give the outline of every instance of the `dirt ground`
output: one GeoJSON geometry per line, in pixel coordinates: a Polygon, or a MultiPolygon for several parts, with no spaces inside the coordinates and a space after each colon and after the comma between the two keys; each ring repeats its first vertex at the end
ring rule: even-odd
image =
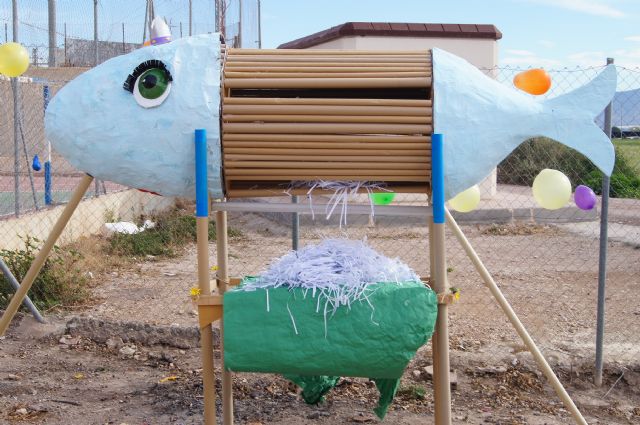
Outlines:
{"type": "MultiPolygon", "coordinates": [[[[93,424],[202,424],[202,385],[195,311],[187,292],[195,283],[195,247],[189,246],[177,259],[135,258],[129,265],[93,274],[94,299],[82,310],[49,313],[47,325],[36,324],[29,316],[20,316],[0,343],[0,423],[93,424]]],[[[590,424],[640,424],[640,309],[639,304],[640,249],[615,242],[609,246],[610,258],[627,263],[623,273],[613,263],[607,298],[611,311],[606,330],[604,386],[593,386],[593,363],[595,287],[590,283],[597,277],[597,264],[586,267],[583,262],[556,264],[559,250],[571,249],[577,257],[594,254],[593,240],[552,227],[538,226],[503,227],[489,226],[464,226],[465,231],[590,424]]],[[[462,300],[450,308],[451,362],[458,378],[453,393],[453,423],[478,424],[568,424],[573,422],[459,249],[449,237],[448,250],[450,283],[462,289],[462,300]]],[[[376,387],[366,379],[345,377],[322,405],[306,406],[293,386],[273,375],[243,373],[234,375],[235,421],[241,424],[330,424],[379,422],[371,413],[377,399],[376,387]]],[[[426,228],[395,225],[381,221],[374,227],[365,222],[354,222],[347,230],[331,227],[303,229],[302,242],[315,242],[328,235],[367,239],[376,248],[389,255],[399,256],[424,276],[428,275],[426,228]]],[[[287,251],[291,240],[286,227],[254,215],[232,215],[229,223],[244,233],[230,241],[230,267],[232,275],[257,274],[271,260],[287,251]]],[[[431,363],[430,344],[422,348],[408,367],[399,392],[384,422],[388,424],[433,424],[433,392],[427,368],[431,363]]],[[[215,245],[211,244],[211,259],[215,265],[215,245]]]]}

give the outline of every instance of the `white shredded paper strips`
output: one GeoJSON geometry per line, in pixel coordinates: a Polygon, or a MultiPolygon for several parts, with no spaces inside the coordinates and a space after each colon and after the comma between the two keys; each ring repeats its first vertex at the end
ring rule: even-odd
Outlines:
{"type": "MultiPolygon", "coordinates": [[[[323,314],[326,322],[328,312],[333,313],[341,306],[350,307],[353,302],[367,302],[374,311],[368,297],[371,292],[370,286],[376,283],[399,283],[420,280],[416,273],[398,259],[391,259],[382,255],[374,250],[363,241],[354,241],[343,239],[327,239],[316,245],[308,245],[297,251],[292,251],[277,260],[255,280],[241,286],[239,290],[249,291],[283,287],[291,289],[302,289],[304,297],[317,298],[316,311],[323,314]]],[[[292,321],[295,327],[294,317],[292,321]]]]}

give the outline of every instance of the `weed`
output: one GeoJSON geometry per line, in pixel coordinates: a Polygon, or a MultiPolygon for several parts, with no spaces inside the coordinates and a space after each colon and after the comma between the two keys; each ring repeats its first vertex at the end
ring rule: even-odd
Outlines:
{"type": "MultiPolygon", "coordinates": [[[[80,270],[77,263],[82,260],[82,254],[73,248],[54,246],[53,251],[45,262],[29,293],[30,298],[39,309],[47,309],[60,305],[67,306],[80,304],[88,294],[87,285],[87,279],[80,270]]],[[[33,237],[24,238],[25,248],[18,250],[0,250],[0,255],[18,281],[22,281],[32,263],[39,248],[40,240],[33,237]]],[[[0,307],[6,307],[10,298],[15,292],[6,277],[0,274],[0,307]]]]}
{"type": "Polygon", "coordinates": [[[424,400],[426,396],[426,390],[423,386],[417,385],[406,385],[408,386],[403,386],[397,391],[397,395],[402,398],[410,400],[424,400]]]}
{"type": "MultiPolygon", "coordinates": [[[[178,249],[189,243],[195,242],[197,234],[196,227],[196,218],[182,210],[176,208],[149,218],[156,223],[154,227],[135,234],[127,234],[115,233],[110,237],[106,253],[123,256],[175,256],[178,249]]],[[[210,240],[215,240],[216,236],[215,222],[209,220],[208,234],[210,240]]],[[[241,237],[241,232],[232,228],[228,228],[228,237],[241,237]]]]}

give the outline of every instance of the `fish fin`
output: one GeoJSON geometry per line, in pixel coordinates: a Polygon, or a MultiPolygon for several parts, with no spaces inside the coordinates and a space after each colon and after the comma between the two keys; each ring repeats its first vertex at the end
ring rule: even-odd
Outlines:
{"type": "Polygon", "coordinates": [[[544,135],[578,151],[588,158],[606,175],[611,175],[615,160],[615,150],[607,135],[595,124],[594,119],[611,101],[615,93],[617,79],[616,70],[613,65],[609,65],[595,78],[591,82],[571,92],[543,102],[544,112],[553,124],[549,126],[544,135]]]}

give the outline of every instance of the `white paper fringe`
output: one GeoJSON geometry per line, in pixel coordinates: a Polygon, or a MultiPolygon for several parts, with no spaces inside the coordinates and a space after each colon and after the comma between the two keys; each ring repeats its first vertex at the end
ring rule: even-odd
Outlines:
{"type": "Polygon", "coordinates": [[[327,313],[333,314],[340,305],[350,307],[352,303],[359,301],[369,303],[373,312],[374,307],[368,298],[371,292],[370,285],[380,282],[395,283],[420,280],[416,273],[398,259],[391,259],[380,254],[367,245],[364,241],[354,241],[343,239],[327,239],[316,245],[308,245],[297,251],[292,251],[277,260],[262,273],[259,278],[240,287],[241,290],[250,291],[260,288],[265,289],[282,287],[302,289],[304,298],[310,294],[312,298],[318,297],[316,308],[317,313],[322,308],[326,323],[327,313]]]}
{"type": "MultiPolygon", "coordinates": [[[[319,189],[331,192],[334,192],[327,204],[326,211],[326,220],[330,218],[340,204],[341,205],[339,226],[347,225],[348,203],[360,192],[365,191],[370,195],[374,190],[381,191],[391,191],[384,188],[384,183],[369,182],[363,181],[329,181],[320,180],[316,181],[293,181],[290,190],[294,188],[308,187],[307,196],[311,210],[313,219],[315,219],[312,206],[312,197],[314,189],[319,189]]],[[[370,196],[368,196],[372,218],[374,215],[374,205],[370,196]]]]}

